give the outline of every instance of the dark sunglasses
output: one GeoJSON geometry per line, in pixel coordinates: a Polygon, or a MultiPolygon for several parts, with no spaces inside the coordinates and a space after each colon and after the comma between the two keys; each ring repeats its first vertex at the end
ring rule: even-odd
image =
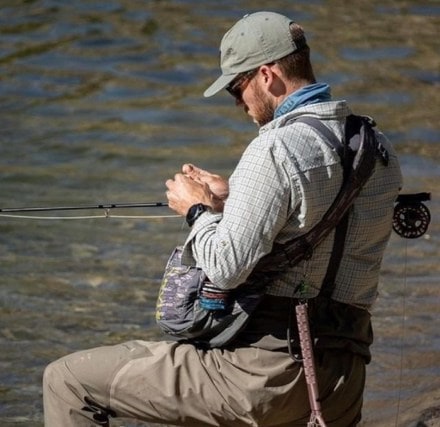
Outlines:
{"type": "Polygon", "coordinates": [[[246,81],[250,81],[257,73],[259,69],[259,66],[258,68],[245,72],[236,77],[226,88],[226,89],[236,100],[241,101],[242,99],[243,85],[246,81]]]}

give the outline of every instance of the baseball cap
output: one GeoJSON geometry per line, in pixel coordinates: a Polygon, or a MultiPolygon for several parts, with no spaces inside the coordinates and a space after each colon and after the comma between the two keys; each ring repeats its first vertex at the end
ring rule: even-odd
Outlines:
{"type": "Polygon", "coordinates": [[[204,93],[205,97],[213,96],[228,85],[241,73],[257,68],[262,65],[278,60],[304,46],[305,42],[304,37],[293,41],[289,26],[294,21],[283,15],[272,12],[258,12],[246,15],[233,26],[223,37],[220,46],[220,65],[222,74],[204,93]]]}

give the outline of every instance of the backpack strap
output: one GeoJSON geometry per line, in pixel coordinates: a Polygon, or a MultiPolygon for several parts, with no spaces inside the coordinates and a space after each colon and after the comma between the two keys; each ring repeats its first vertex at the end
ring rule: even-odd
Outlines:
{"type": "MultiPolygon", "coordinates": [[[[343,255],[348,227],[350,209],[362,186],[367,182],[373,171],[377,156],[386,167],[389,161],[388,153],[378,140],[373,129],[375,122],[369,117],[350,114],[346,119],[343,142],[339,141],[335,134],[317,118],[308,116],[299,117],[296,121],[305,123],[314,128],[323,137],[323,141],[337,152],[340,157],[343,170],[343,182],[340,192],[352,193],[351,200],[346,201],[345,208],[340,206],[335,208],[334,212],[339,214],[339,220],[334,222],[333,227],[335,229],[333,246],[330,257],[326,274],[323,280],[319,295],[331,298],[336,285],[336,278],[343,255]],[[351,186],[351,190],[346,189],[351,186]]],[[[327,234],[330,230],[332,225],[328,225],[327,234]]],[[[334,207],[334,203],[330,209],[334,207]]]]}
{"type": "Polygon", "coordinates": [[[307,233],[299,237],[290,240],[282,244],[275,244],[271,253],[262,258],[257,267],[257,272],[263,275],[270,276],[286,266],[294,266],[304,259],[308,259],[312,256],[314,248],[320,244],[331,231],[341,223],[335,234],[339,236],[335,244],[334,257],[329,274],[326,278],[330,283],[334,282],[338,265],[333,261],[341,259],[344,245],[347,224],[340,220],[345,217],[362,188],[373,173],[377,157],[386,165],[386,160],[378,146],[379,142],[376,137],[371,119],[361,116],[349,115],[346,120],[345,130],[351,128],[357,130],[353,135],[344,135],[344,143],[339,141],[335,134],[316,118],[305,116],[295,120],[307,123],[323,136],[323,141],[333,149],[344,153],[341,161],[344,171],[344,175],[342,185],[335,199],[321,220],[307,233]],[[353,137],[356,143],[352,149],[353,137]]]}
{"type": "Polygon", "coordinates": [[[327,126],[323,124],[321,120],[311,116],[302,116],[295,120],[296,123],[300,122],[308,125],[313,128],[320,133],[323,137],[323,141],[332,149],[336,151],[342,160],[344,156],[344,146],[341,142],[336,136],[327,126]]]}

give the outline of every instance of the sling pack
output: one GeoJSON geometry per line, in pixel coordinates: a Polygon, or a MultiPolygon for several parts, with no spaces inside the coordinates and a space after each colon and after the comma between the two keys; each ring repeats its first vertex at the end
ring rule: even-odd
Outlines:
{"type": "Polygon", "coordinates": [[[343,219],[357,196],[374,171],[376,159],[378,156],[384,165],[388,165],[389,158],[388,153],[377,139],[373,128],[376,124],[370,117],[351,115],[347,117],[345,128],[345,140],[343,146],[334,134],[319,120],[313,117],[301,117],[296,121],[307,123],[324,136],[324,141],[330,142],[332,148],[336,150],[340,156],[344,173],[343,183],[340,190],[332,204],[323,217],[309,232],[297,238],[291,240],[281,245],[274,245],[273,251],[261,260],[259,266],[266,270],[279,269],[289,265],[293,266],[302,260],[310,258],[314,248],[320,244],[337,224],[343,219]]]}
{"type": "Polygon", "coordinates": [[[309,232],[282,245],[275,245],[271,253],[260,260],[251,276],[253,280],[229,291],[216,288],[201,269],[181,264],[182,247],[176,248],[168,261],[160,288],[156,306],[156,320],[159,327],[166,333],[179,339],[186,339],[207,347],[220,347],[229,343],[245,326],[250,316],[264,296],[266,284],[270,282],[271,274],[281,270],[287,265],[293,265],[311,256],[313,250],[330,232],[346,213],[361,189],[373,172],[377,155],[387,164],[387,153],[376,139],[373,128],[375,122],[365,117],[351,115],[347,117],[344,145],[342,144],[330,130],[317,119],[312,117],[300,117],[294,121],[306,123],[323,136],[326,143],[339,154],[343,162],[344,174],[343,184],[336,198],[320,222],[309,232]]]}

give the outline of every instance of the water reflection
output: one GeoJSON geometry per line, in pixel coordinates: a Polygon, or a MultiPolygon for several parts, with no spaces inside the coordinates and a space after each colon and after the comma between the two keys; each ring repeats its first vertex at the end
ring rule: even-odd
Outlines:
{"type": "MultiPolygon", "coordinates": [[[[219,2],[131,0],[62,1],[56,0],[2,0],[0,11],[0,151],[0,206],[71,204],[164,200],[164,181],[187,160],[228,175],[255,129],[227,96],[206,100],[200,94],[217,75],[218,42],[225,29],[242,14],[269,7],[261,0],[219,2]]],[[[316,75],[332,84],[334,96],[348,99],[356,112],[371,114],[391,138],[402,157],[406,192],[432,191],[434,198],[429,204],[433,218],[428,237],[407,243],[393,235],[384,264],[376,315],[375,359],[370,367],[364,415],[366,426],[394,426],[400,396],[399,425],[407,425],[438,402],[440,349],[436,323],[438,302],[439,206],[436,195],[439,189],[439,84],[438,28],[440,11],[437,1],[358,1],[355,8],[341,0],[301,1],[273,0],[270,8],[294,17],[306,26],[316,65],[316,75]]],[[[153,314],[157,288],[168,253],[186,234],[181,220],[141,220],[99,219],[79,221],[37,221],[0,218],[0,420],[2,425],[38,426],[42,425],[40,382],[43,367],[52,359],[76,349],[128,339],[157,337],[153,314]]],[[[154,213],[141,210],[138,215],[154,213]]]]}

